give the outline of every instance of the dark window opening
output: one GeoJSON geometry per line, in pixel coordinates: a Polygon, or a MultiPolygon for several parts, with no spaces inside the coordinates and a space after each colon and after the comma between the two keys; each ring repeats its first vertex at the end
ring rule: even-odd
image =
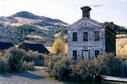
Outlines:
{"type": "Polygon", "coordinates": [[[77,41],[77,32],[73,32],[73,41],[77,41]]]}
{"type": "Polygon", "coordinates": [[[99,41],[99,31],[95,31],[95,41],[99,41]]]}
{"type": "Polygon", "coordinates": [[[83,35],[83,41],[88,41],[88,32],[84,32],[83,35]]]}
{"type": "Polygon", "coordinates": [[[73,50],[73,59],[77,59],[77,50],[73,50]]]}
{"type": "Polygon", "coordinates": [[[95,56],[96,58],[99,54],[99,50],[95,50],[95,56]]]}

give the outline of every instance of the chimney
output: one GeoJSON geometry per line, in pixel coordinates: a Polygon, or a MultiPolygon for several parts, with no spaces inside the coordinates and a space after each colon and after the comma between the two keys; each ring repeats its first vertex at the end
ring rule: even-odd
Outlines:
{"type": "Polygon", "coordinates": [[[112,22],[110,22],[110,29],[114,30],[114,23],[112,22]]]}
{"type": "Polygon", "coordinates": [[[90,12],[91,8],[89,6],[85,6],[81,8],[82,12],[82,16],[88,18],[90,18],[90,12]]]}

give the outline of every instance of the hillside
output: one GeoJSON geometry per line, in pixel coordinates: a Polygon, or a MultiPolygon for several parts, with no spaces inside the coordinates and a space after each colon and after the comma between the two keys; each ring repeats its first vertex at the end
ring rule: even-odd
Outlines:
{"type": "MultiPolygon", "coordinates": [[[[115,24],[114,25],[114,29],[117,34],[117,35],[122,34],[127,34],[127,27],[126,26],[122,26],[115,24]]],[[[104,25],[106,25],[108,28],[110,24],[109,22],[105,22],[104,25]]]]}
{"type": "MultiPolygon", "coordinates": [[[[64,41],[67,41],[67,30],[66,28],[70,25],[58,19],[54,19],[47,17],[36,15],[31,13],[27,11],[22,11],[7,17],[0,17],[0,41],[4,41],[11,42],[14,44],[18,44],[24,41],[28,41],[38,43],[46,44],[51,45],[53,42],[55,38],[60,37],[64,39],[64,41]]],[[[115,31],[119,36],[121,39],[121,34],[127,34],[127,28],[123,26],[118,26],[120,25],[115,24],[115,31]]],[[[109,27],[109,22],[105,22],[104,24],[108,27],[109,27]]],[[[124,37],[123,35],[122,37],[124,37]]]]}
{"type": "Polygon", "coordinates": [[[54,19],[42,16],[39,16],[26,11],[22,11],[20,12],[19,12],[10,16],[6,17],[0,17],[0,41],[8,41],[13,43],[14,44],[19,44],[20,42],[27,41],[31,41],[36,43],[51,44],[52,44],[52,43],[54,39],[56,34],[59,33],[61,34],[57,37],[62,37],[67,34],[66,29],[67,28],[69,24],[66,23],[60,20],[56,19],[54,19]]]}

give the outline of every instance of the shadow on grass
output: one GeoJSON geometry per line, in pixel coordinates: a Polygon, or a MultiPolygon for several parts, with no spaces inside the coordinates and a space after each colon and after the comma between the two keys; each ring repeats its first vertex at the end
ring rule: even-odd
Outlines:
{"type": "Polygon", "coordinates": [[[44,79],[46,78],[42,75],[41,71],[40,73],[35,71],[33,72],[24,72],[14,73],[10,73],[0,74],[0,76],[7,78],[11,78],[15,76],[17,76],[31,79],[44,79]]]}

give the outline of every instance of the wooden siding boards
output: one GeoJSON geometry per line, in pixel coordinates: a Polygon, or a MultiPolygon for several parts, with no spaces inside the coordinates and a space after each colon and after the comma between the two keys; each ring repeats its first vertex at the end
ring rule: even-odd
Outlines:
{"type": "Polygon", "coordinates": [[[105,34],[105,41],[106,39],[105,43],[106,49],[104,50],[108,53],[113,53],[111,54],[116,55],[116,34],[112,29],[108,28],[106,28],[105,32],[106,36],[105,34]]]}
{"type": "Polygon", "coordinates": [[[95,50],[100,50],[98,51],[102,54],[107,52],[114,53],[112,54],[117,55],[115,54],[116,52],[116,48],[115,50],[116,46],[115,37],[115,32],[113,30],[106,28],[106,26],[91,19],[85,18],[85,17],[72,24],[68,29],[68,56],[72,56],[72,52],[74,49],[77,50],[77,60],[83,59],[82,58],[82,51],[85,50],[89,50],[90,54],[90,58],[93,59],[95,56],[95,50]],[[77,32],[77,40],[76,42],[72,41],[72,36],[73,32],[77,32]],[[88,41],[83,41],[83,32],[88,32],[88,41]],[[99,41],[95,41],[95,31],[99,31],[99,41]]]}
{"type": "MultiPolygon", "coordinates": [[[[106,28],[106,26],[105,25],[94,20],[89,18],[90,10],[88,10],[92,8],[88,7],[84,6],[86,7],[80,8],[83,9],[83,13],[83,17],[71,25],[69,26],[68,31],[68,56],[72,56],[73,54],[73,50],[77,50],[77,61],[78,61],[84,57],[85,55],[86,57],[84,58],[93,59],[95,56],[95,51],[99,51],[101,53],[99,54],[108,53],[114,53],[112,54],[116,55],[116,40],[115,42],[116,38],[115,35],[116,35],[114,31],[110,28],[106,28]],[[84,41],[83,38],[83,34],[84,32],[88,32],[88,41],[84,41]],[[77,41],[72,41],[73,36],[73,32],[77,32],[77,41]],[[96,31],[99,32],[99,40],[95,41],[95,33],[96,31]],[[85,15],[84,14],[87,14],[87,16],[85,15]]],[[[113,29],[113,24],[112,27],[113,29]]]]}

